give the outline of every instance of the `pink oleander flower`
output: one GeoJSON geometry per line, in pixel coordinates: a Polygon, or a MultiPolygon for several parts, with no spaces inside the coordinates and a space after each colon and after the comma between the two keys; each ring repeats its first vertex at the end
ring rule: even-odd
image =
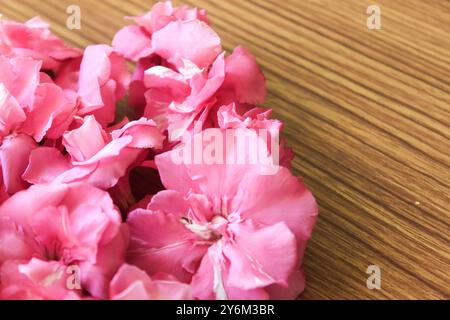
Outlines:
{"type": "Polygon", "coordinates": [[[114,186],[122,176],[124,176],[136,161],[143,157],[150,148],[161,148],[164,138],[154,122],[144,118],[124,124],[121,128],[108,132],[103,129],[94,116],[88,116],[81,120],[79,127],[64,133],[62,144],[67,152],[66,156],[54,147],[39,147],[31,152],[28,166],[22,177],[31,184],[48,183],[54,181],[64,183],[83,181],[105,190],[114,186]]]}
{"type": "Polygon", "coordinates": [[[42,62],[28,57],[18,57],[10,58],[0,55],[0,68],[2,71],[0,75],[0,138],[13,132],[25,133],[31,136],[39,143],[44,137],[52,139],[58,139],[71,122],[76,111],[77,99],[73,94],[64,91],[57,85],[45,74],[41,72],[42,62]]]}
{"type": "Polygon", "coordinates": [[[64,91],[55,84],[46,75],[41,72],[42,62],[28,57],[7,57],[0,54],[0,114],[0,163],[5,193],[10,195],[30,185],[21,178],[27,166],[30,152],[38,146],[36,142],[41,142],[44,138],[53,139],[60,138],[71,122],[76,111],[77,101],[76,97],[64,91]]]}
{"type": "Polygon", "coordinates": [[[130,103],[139,109],[144,108],[143,115],[154,120],[164,129],[168,129],[169,141],[179,141],[185,131],[193,131],[193,121],[202,121],[206,127],[217,122],[216,112],[219,107],[233,102],[238,104],[239,110],[247,111],[253,105],[263,102],[266,94],[265,79],[259,68],[255,59],[248,51],[241,47],[236,48],[230,56],[224,57],[219,36],[204,22],[194,14],[190,14],[188,19],[176,15],[168,17],[170,4],[159,4],[146,15],[145,24],[138,20],[137,25],[127,26],[118,33],[113,42],[114,48],[128,58],[138,62],[130,88],[130,103]],[[165,13],[162,19],[161,12],[165,13]],[[148,27],[152,25],[159,27],[148,27]]]}
{"type": "Polygon", "coordinates": [[[111,281],[110,288],[110,300],[188,300],[192,299],[192,295],[190,286],[180,282],[172,276],[161,274],[150,277],[146,273],[135,266],[124,264],[111,281]]]}
{"type": "Polygon", "coordinates": [[[162,123],[166,122],[170,141],[178,141],[186,131],[193,132],[194,122],[201,121],[204,127],[217,127],[218,120],[217,115],[218,109],[222,106],[234,103],[241,114],[253,108],[253,105],[264,102],[266,93],[265,80],[253,56],[242,47],[237,47],[230,56],[226,57],[222,54],[217,56],[210,68],[199,68],[195,63],[183,58],[183,66],[175,70],[162,66],[151,67],[144,72],[144,85],[146,89],[145,95],[146,101],[145,116],[155,119],[165,119],[162,123]]]}
{"type": "Polygon", "coordinates": [[[128,238],[126,226],[122,224],[120,215],[109,196],[106,192],[86,184],[77,183],[73,184],[57,184],[35,185],[14,195],[1,205],[0,210],[0,299],[72,299],[82,297],[86,292],[96,298],[106,298],[109,290],[109,282],[123,262],[128,238]],[[79,269],[78,279],[81,286],[72,288],[67,285],[67,270],[71,266],[79,269]]]}
{"type": "Polygon", "coordinates": [[[81,56],[81,50],[66,46],[61,39],[52,34],[47,23],[36,17],[24,23],[20,23],[12,21],[0,20],[0,54],[11,57],[27,57],[42,62],[42,66],[43,70],[57,71],[58,69],[66,60],[81,56]]]}
{"type": "Polygon", "coordinates": [[[153,35],[158,31],[166,26],[171,22],[176,21],[188,21],[197,20],[208,23],[205,11],[194,8],[190,8],[187,6],[173,7],[170,1],[156,3],[149,12],[143,15],[135,17],[128,17],[137,24],[124,27],[115,35],[113,42],[114,49],[125,57],[136,62],[141,59],[150,56],[154,51],[151,44],[153,35]]]}
{"type": "MultiPolygon", "coordinates": [[[[227,161],[234,155],[246,154],[250,151],[243,145],[234,143],[232,150],[219,143],[219,149],[224,148],[223,162],[210,164],[175,160],[184,159],[182,155],[190,152],[216,153],[223,150],[216,149],[212,152],[210,144],[203,143],[199,148],[189,151],[186,146],[158,155],[155,159],[163,184],[167,189],[153,196],[146,209],[137,209],[129,214],[127,221],[130,231],[130,243],[127,256],[127,261],[143,269],[151,276],[159,272],[169,273],[192,286],[194,297],[200,299],[240,299],[295,298],[303,289],[302,257],[306,243],[311,234],[317,214],[317,205],[312,195],[298,178],[294,177],[286,167],[280,167],[269,175],[262,175],[261,167],[266,164],[233,164],[227,161]]],[[[208,129],[201,133],[228,143],[227,132],[219,129],[208,129]]],[[[254,130],[243,129],[245,134],[254,130]]]]}

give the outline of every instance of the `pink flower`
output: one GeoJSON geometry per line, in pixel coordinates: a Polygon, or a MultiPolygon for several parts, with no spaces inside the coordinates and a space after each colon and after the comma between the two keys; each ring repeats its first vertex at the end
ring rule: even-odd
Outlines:
{"type": "Polygon", "coordinates": [[[135,17],[131,17],[136,23],[136,25],[127,26],[121,29],[115,36],[113,42],[114,49],[128,59],[135,61],[150,56],[154,51],[151,43],[152,35],[173,21],[186,21],[199,20],[207,23],[206,12],[195,8],[190,9],[188,6],[173,7],[170,1],[156,3],[149,12],[141,16],[135,17]]]}
{"type": "Polygon", "coordinates": [[[35,185],[9,198],[0,208],[0,297],[5,298],[27,297],[32,298],[73,298],[81,294],[81,290],[76,290],[71,293],[63,285],[66,280],[66,266],[76,266],[79,270],[79,280],[82,288],[95,297],[106,297],[110,280],[118,268],[122,264],[127,243],[127,233],[121,223],[121,218],[107,193],[86,184],[68,184],[35,185]]]}
{"type": "Polygon", "coordinates": [[[0,55],[0,68],[2,72],[0,76],[0,138],[5,136],[13,132],[18,132],[25,133],[31,136],[39,143],[45,136],[51,139],[58,139],[71,122],[76,111],[77,98],[68,92],[65,92],[50,79],[40,72],[42,62],[26,57],[19,57],[9,58],[0,55]]]}
{"type": "Polygon", "coordinates": [[[189,285],[179,282],[173,277],[162,274],[157,275],[151,278],[145,272],[134,266],[124,264],[119,270],[112,280],[110,286],[110,300],[187,300],[192,299],[192,293],[189,285]]]}
{"type": "Polygon", "coordinates": [[[61,39],[52,34],[47,23],[36,17],[24,23],[19,23],[12,21],[0,20],[0,54],[13,57],[28,57],[42,62],[44,70],[51,70],[56,71],[65,60],[77,57],[81,55],[81,50],[74,48],[67,47],[61,39]]]}
{"type": "Polygon", "coordinates": [[[147,69],[144,74],[144,78],[146,105],[144,115],[160,122],[163,127],[167,127],[170,141],[177,141],[187,132],[194,132],[194,121],[200,121],[204,127],[217,127],[218,122],[217,115],[218,109],[222,106],[234,103],[240,111],[245,112],[253,108],[253,105],[264,102],[266,93],[265,80],[253,56],[242,47],[237,47],[231,55],[225,58],[223,54],[218,56],[210,68],[201,68],[188,59],[182,59],[179,66],[174,70],[168,67],[156,66],[147,69]]]}
{"type": "Polygon", "coordinates": [[[66,183],[78,181],[83,181],[103,189],[108,189],[114,186],[121,177],[125,175],[132,165],[150,148],[161,148],[164,138],[153,121],[142,118],[128,123],[121,128],[108,133],[103,129],[94,116],[86,116],[78,128],[65,133],[63,137],[63,145],[68,153],[65,157],[59,150],[53,147],[39,147],[31,153],[28,167],[23,175],[24,179],[33,184],[48,183],[54,181],[66,183]]]}
{"type": "MultiPolygon", "coordinates": [[[[303,290],[304,279],[299,276],[304,247],[311,234],[317,213],[317,205],[312,195],[297,177],[292,176],[288,169],[281,167],[273,175],[261,175],[261,165],[241,164],[191,164],[184,162],[178,165],[175,160],[187,151],[185,147],[158,155],[155,159],[163,182],[167,189],[155,195],[146,209],[138,209],[130,213],[127,220],[131,236],[127,261],[141,268],[151,275],[161,272],[172,274],[182,281],[191,282],[195,298],[204,299],[267,299],[270,293],[279,298],[294,297],[303,290]]],[[[224,155],[226,160],[233,154],[247,154],[249,149],[236,147],[224,155]]],[[[225,139],[227,134],[219,129],[215,129],[215,137],[225,139]]],[[[203,144],[195,152],[204,152],[211,146],[203,144]]]]}

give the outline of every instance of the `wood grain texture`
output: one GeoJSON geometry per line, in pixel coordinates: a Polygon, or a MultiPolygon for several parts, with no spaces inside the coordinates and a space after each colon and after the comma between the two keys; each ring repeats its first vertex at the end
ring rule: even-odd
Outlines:
{"type": "MultiPolygon", "coordinates": [[[[314,192],[320,206],[320,216],[306,255],[307,288],[301,298],[306,299],[450,299],[449,211],[450,193],[450,2],[443,0],[376,0],[381,8],[382,30],[369,30],[366,26],[366,8],[374,2],[370,0],[189,0],[174,2],[196,5],[207,9],[212,24],[222,38],[224,46],[229,53],[238,43],[244,45],[256,56],[267,77],[269,95],[266,105],[274,109],[275,116],[286,122],[285,135],[296,154],[294,169],[314,192]],[[372,264],[380,265],[382,273],[382,290],[369,290],[366,286],[366,267],[372,264]]],[[[0,10],[6,17],[21,21],[39,15],[51,23],[53,31],[69,42],[80,47],[95,43],[110,43],[114,33],[127,22],[121,17],[144,12],[150,8],[152,1],[88,0],[0,0],[0,10]],[[65,27],[66,7],[71,4],[80,5],[82,13],[82,30],[69,30],[65,27]]]]}

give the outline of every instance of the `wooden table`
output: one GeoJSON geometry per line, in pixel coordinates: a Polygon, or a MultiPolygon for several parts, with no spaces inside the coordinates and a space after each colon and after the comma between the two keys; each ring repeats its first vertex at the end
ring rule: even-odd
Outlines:
{"type": "MultiPolygon", "coordinates": [[[[255,54],[267,77],[269,94],[267,103],[286,124],[285,135],[296,152],[295,172],[303,176],[317,198],[320,208],[320,217],[306,255],[307,288],[301,298],[308,299],[374,299],[449,298],[450,272],[449,262],[450,106],[450,2],[443,0],[376,0],[381,10],[381,29],[368,30],[366,8],[376,1],[366,0],[211,0],[207,1],[182,1],[208,9],[211,22],[222,38],[227,51],[242,43],[255,54]],[[381,290],[369,290],[366,286],[366,267],[377,264],[381,269],[381,290]]],[[[128,22],[121,18],[126,15],[135,15],[149,9],[152,1],[39,0],[0,0],[0,10],[6,17],[22,21],[38,14],[50,22],[54,32],[79,47],[98,42],[109,43],[115,31],[128,22]],[[72,4],[80,5],[82,15],[82,30],[66,29],[66,7],[72,4]]]]}

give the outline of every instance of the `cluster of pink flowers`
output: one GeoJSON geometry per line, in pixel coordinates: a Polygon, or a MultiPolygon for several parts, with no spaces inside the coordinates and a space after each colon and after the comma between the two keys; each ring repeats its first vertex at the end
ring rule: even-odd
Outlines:
{"type": "MultiPolygon", "coordinates": [[[[265,79],[254,58],[246,49],[239,47],[227,56],[223,51],[220,38],[209,25],[205,11],[184,6],[176,8],[170,2],[158,3],[147,14],[131,18],[134,23],[121,29],[115,36],[111,45],[93,45],[81,50],[69,47],[49,31],[49,26],[37,18],[22,23],[0,20],[0,299],[294,299],[304,290],[303,254],[314,225],[318,210],[314,199],[301,180],[290,173],[292,153],[283,143],[270,138],[279,136],[283,123],[270,117],[270,110],[259,107],[266,95],[265,79]],[[251,136],[261,129],[268,133],[262,153],[272,160],[277,152],[276,170],[264,175],[260,168],[268,166],[267,162],[193,161],[174,161],[193,146],[189,142],[204,134],[228,142],[230,132],[251,136]]],[[[230,147],[218,144],[215,155],[221,154],[227,161],[233,155],[253,156],[248,144],[234,144],[230,147]]],[[[192,151],[203,154],[212,146],[202,141],[192,151]]]]}

